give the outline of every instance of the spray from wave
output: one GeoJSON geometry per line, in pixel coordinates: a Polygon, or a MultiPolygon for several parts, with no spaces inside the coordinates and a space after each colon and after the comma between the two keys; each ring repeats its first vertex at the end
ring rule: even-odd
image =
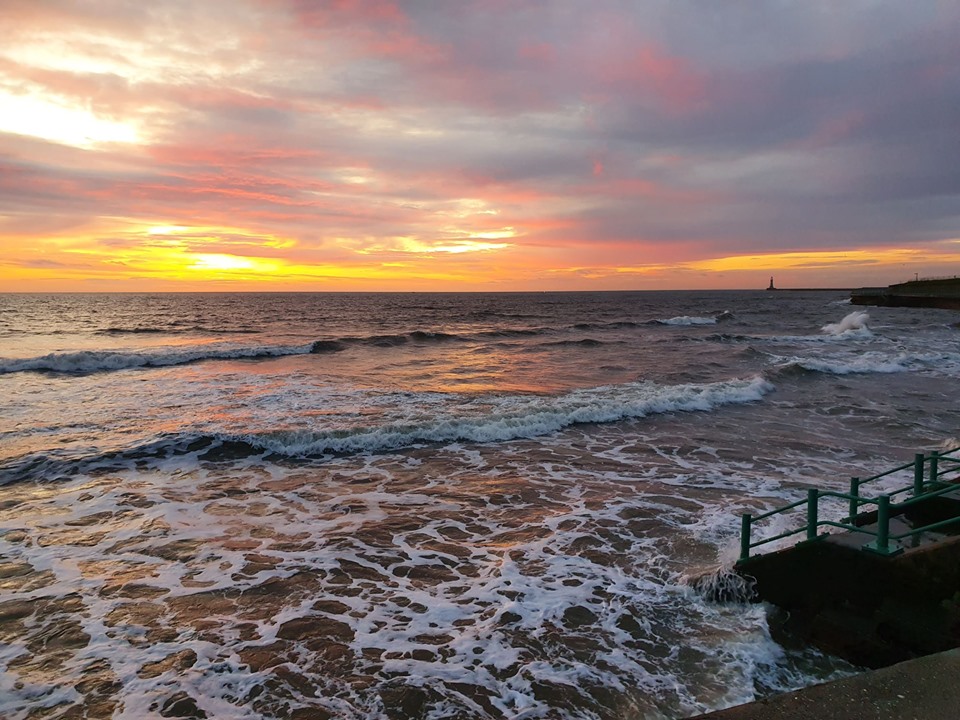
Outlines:
{"type": "Polygon", "coordinates": [[[864,311],[854,311],[845,316],[840,322],[828,324],[822,327],[822,332],[829,335],[836,336],[868,336],[872,334],[867,325],[870,316],[864,311]]]}

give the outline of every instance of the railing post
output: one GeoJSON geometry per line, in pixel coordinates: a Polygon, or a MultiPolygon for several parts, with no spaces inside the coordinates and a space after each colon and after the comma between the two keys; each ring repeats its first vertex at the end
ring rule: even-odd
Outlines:
{"type": "Polygon", "coordinates": [[[807,540],[813,540],[817,538],[818,516],[818,497],[819,491],[816,489],[808,489],[807,504],[807,519],[806,536],[807,540]]]}
{"type": "Polygon", "coordinates": [[[923,494],[924,472],[925,455],[922,453],[915,454],[914,469],[914,478],[913,495],[916,496],[923,494]]]}
{"type": "Polygon", "coordinates": [[[752,518],[750,513],[745,513],[742,517],[741,527],[740,550],[740,561],[744,561],[749,558],[751,541],[751,528],[752,518]]]}
{"type": "Polygon", "coordinates": [[[929,481],[932,483],[936,483],[938,478],[938,465],[939,455],[938,451],[932,451],[930,457],[930,470],[929,481]]]}
{"type": "Polygon", "coordinates": [[[852,521],[858,513],[859,509],[859,491],[860,481],[859,477],[851,477],[850,482],[850,488],[849,493],[851,497],[849,501],[849,506],[848,510],[849,518],[852,521]]]}
{"type": "Polygon", "coordinates": [[[886,495],[878,497],[877,535],[875,551],[884,554],[889,554],[889,512],[890,498],[886,495]]]}

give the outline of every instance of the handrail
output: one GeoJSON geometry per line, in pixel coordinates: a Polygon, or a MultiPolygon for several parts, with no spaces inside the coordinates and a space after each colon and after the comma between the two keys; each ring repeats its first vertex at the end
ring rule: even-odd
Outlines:
{"type": "Polygon", "coordinates": [[[805,504],[807,500],[801,500],[773,510],[761,515],[753,517],[753,521],[758,521],[789,510],[799,506],[805,504]]]}
{"type": "Polygon", "coordinates": [[[890,539],[895,540],[900,540],[920,533],[942,528],[960,521],[960,516],[952,518],[927,525],[920,528],[912,529],[906,533],[902,533],[898,535],[890,536],[890,539]]]}
{"type": "Polygon", "coordinates": [[[751,544],[751,549],[777,540],[804,532],[807,527],[802,527],[794,530],[785,532],[779,535],[763,539],[751,544]]]}
{"type": "Polygon", "coordinates": [[[897,509],[905,508],[909,506],[914,505],[929,499],[954,492],[958,491],[958,486],[954,485],[946,485],[946,486],[927,492],[923,495],[914,497],[897,504],[897,509]]]}
{"type": "Polygon", "coordinates": [[[913,461],[884,472],[865,479],[861,480],[861,484],[874,481],[909,468],[914,467],[916,461],[913,461]]]}
{"type": "Polygon", "coordinates": [[[900,550],[890,550],[889,541],[902,539],[958,521],[960,517],[922,527],[894,536],[889,535],[889,521],[892,511],[898,513],[915,504],[957,490],[955,485],[935,487],[942,475],[960,470],[960,458],[951,456],[960,451],[958,447],[944,452],[933,451],[929,456],[917,452],[914,461],[865,479],[851,477],[849,493],[808,488],[806,498],[755,516],[748,513],[742,515],[739,563],[750,557],[750,551],[754,548],[804,532],[808,541],[818,539],[818,529],[823,526],[840,528],[873,536],[876,540],[864,548],[883,554],[892,554],[900,550]],[[877,531],[869,531],[853,524],[818,519],[820,497],[829,497],[848,501],[849,521],[858,516],[861,505],[876,504],[878,513],[877,531]],[[805,520],[803,527],[751,542],[752,524],[806,505],[805,520]],[[875,498],[860,496],[860,489],[863,485],[911,468],[915,471],[912,485],[890,491],[875,498]],[[912,497],[898,504],[892,503],[890,498],[912,490],[912,497]],[[955,465],[949,469],[940,467],[941,462],[955,465]],[[924,476],[929,465],[929,480],[924,476]]]}

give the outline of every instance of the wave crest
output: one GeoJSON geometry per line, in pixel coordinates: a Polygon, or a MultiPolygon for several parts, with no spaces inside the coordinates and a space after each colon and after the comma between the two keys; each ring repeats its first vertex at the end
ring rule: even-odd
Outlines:
{"type": "Polygon", "coordinates": [[[667,319],[659,319],[653,322],[660,325],[681,326],[689,326],[712,325],[717,324],[719,318],[715,317],[680,316],[667,319]]]}
{"type": "Polygon", "coordinates": [[[492,399],[484,411],[476,415],[463,414],[464,408],[450,410],[448,414],[431,414],[405,421],[388,421],[378,425],[333,429],[307,427],[287,430],[262,430],[244,433],[222,432],[184,432],[160,437],[136,447],[128,447],[85,457],[51,456],[45,455],[21,457],[0,468],[0,484],[39,476],[54,477],[78,471],[93,464],[107,463],[117,468],[126,460],[153,458],[161,462],[173,456],[194,453],[202,460],[231,460],[240,457],[267,453],[300,458],[394,450],[430,443],[463,441],[485,443],[503,442],[547,435],[577,424],[615,422],[671,412],[709,411],[724,405],[756,402],[775,388],[761,376],[712,383],[668,385],[640,382],[583,389],[557,396],[513,395],[492,399]]]}
{"type": "Polygon", "coordinates": [[[50,354],[38,357],[15,360],[0,361],[0,374],[32,371],[68,374],[86,374],[136,368],[152,368],[173,366],[206,360],[223,359],[253,359],[305,354],[312,352],[313,343],[303,346],[266,346],[242,348],[211,348],[197,347],[193,349],[143,352],[129,351],[82,351],[50,354]]]}
{"type": "Polygon", "coordinates": [[[42,372],[66,374],[87,374],[137,368],[152,368],[173,366],[209,360],[250,359],[263,359],[297,355],[329,353],[345,350],[348,345],[359,345],[375,347],[393,347],[410,343],[436,343],[464,340],[464,336],[418,330],[404,335],[381,335],[320,340],[302,345],[289,345],[234,347],[202,345],[189,348],[160,348],[142,351],[130,350],[106,351],[82,351],[53,353],[38,357],[19,359],[0,359],[0,374],[23,372],[42,372]]]}

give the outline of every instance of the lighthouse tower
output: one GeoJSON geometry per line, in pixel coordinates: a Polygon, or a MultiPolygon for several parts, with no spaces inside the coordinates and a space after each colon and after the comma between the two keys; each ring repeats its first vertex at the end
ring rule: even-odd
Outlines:
{"type": "Polygon", "coordinates": [[[767,289],[769,291],[777,290],[776,289],[774,285],[774,279],[772,275],[770,278],[770,283],[767,289]]]}

